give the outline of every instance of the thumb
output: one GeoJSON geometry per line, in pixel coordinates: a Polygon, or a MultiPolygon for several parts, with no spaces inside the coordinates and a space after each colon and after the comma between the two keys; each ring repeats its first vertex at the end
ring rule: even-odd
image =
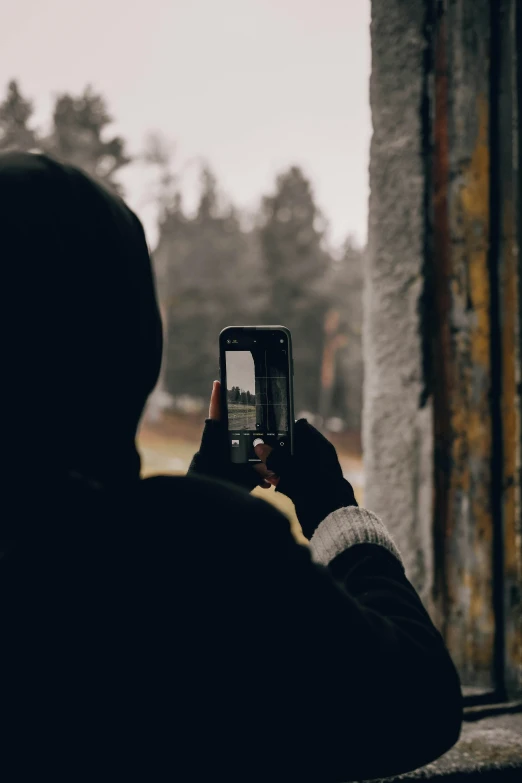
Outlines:
{"type": "Polygon", "coordinates": [[[266,465],[268,469],[280,477],[287,473],[290,466],[291,458],[289,454],[280,449],[274,449],[266,444],[255,446],[255,453],[266,465]]]}
{"type": "Polygon", "coordinates": [[[209,408],[209,418],[212,420],[219,421],[221,418],[221,407],[220,403],[221,397],[221,385],[219,381],[215,380],[213,384],[209,408]]]}
{"type": "MultiPolygon", "coordinates": [[[[266,462],[273,449],[269,446],[265,444],[259,444],[254,447],[255,453],[262,462],[264,466],[266,465],[266,462]]],[[[264,473],[263,477],[267,483],[277,487],[279,483],[280,478],[272,473],[265,474],[264,473]]],[[[262,467],[264,471],[266,471],[266,467],[262,467]]]]}
{"type": "Polygon", "coordinates": [[[254,450],[258,458],[262,460],[265,465],[269,455],[272,451],[271,447],[265,444],[259,444],[254,447],[254,450]]]}

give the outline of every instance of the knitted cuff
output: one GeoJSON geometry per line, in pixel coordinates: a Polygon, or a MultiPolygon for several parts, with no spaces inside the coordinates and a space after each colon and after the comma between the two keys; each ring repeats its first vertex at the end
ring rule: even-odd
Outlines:
{"type": "Polygon", "coordinates": [[[383,546],[390,552],[403,564],[399,550],[382,522],[375,514],[363,508],[351,506],[338,509],[329,514],[320,524],[309,541],[313,560],[325,566],[346,549],[357,544],[369,543],[383,546]]]}

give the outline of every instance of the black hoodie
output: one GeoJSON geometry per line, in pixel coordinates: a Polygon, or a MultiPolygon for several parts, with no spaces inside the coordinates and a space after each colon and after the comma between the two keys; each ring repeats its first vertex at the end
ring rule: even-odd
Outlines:
{"type": "Polygon", "coordinates": [[[135,436],[143,406],[158,377],[161,354],[161,330],[149,257],[141,223],[122,201],[79,171],[37,154],[0,154],[2,309],[3,510],[0,525],[0,591],[2,672],[0,758],[2,780],[119,780],[340,781],[391,775],[426,763],[450,748],[459,735],[462,713],[459,680],[442,640],[405,575],[400,556],[380,521],[365,509],[340,509],[322,522],[308,549],[294,542],[286,519],[268,504],[231,485],[193,476],[141,479],[135,436]]]}

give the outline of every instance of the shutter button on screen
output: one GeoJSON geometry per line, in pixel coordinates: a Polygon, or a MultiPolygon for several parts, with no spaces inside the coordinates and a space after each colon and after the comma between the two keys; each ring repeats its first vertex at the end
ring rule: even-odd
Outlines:
{"type": "Polygon", "coordinates": [[[253,442],[254,449],[257,445],[264,445],[264,441],[260,438],[256,438],[253,442]]]}

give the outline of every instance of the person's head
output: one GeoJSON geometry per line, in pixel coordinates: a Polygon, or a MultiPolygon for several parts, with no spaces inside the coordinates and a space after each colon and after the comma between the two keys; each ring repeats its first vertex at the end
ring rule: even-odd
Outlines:
{"type": "Polygon", "coordinates": [[[157,381],[161,360],[162,343],[161,326],[148,250],[141,223],[122,200],[79,170],[38,154],[12,152],[0,154],[0,246],[2,334],[0,412],[3,422],[4,481],[28,474],[47,479],[71,470],[105,483],[133,480],[139,476],[139,460],[134,443],[137,426],[147,398],[157,381]]]}

